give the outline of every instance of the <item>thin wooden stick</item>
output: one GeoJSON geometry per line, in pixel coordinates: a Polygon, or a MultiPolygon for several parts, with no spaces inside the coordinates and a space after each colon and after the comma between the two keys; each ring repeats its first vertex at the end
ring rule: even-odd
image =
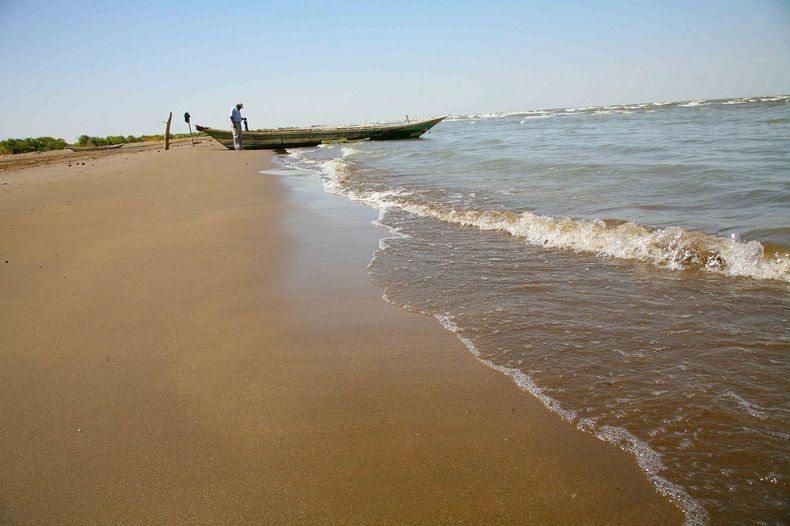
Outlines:
{"type": "Polygon", "coordinates": [[[166,126],[164,141],[165,143],[165,150],[169,150],[170,129],[171,125],[172,117],[172,112],[170,112],[169,115],[166,126]]]}

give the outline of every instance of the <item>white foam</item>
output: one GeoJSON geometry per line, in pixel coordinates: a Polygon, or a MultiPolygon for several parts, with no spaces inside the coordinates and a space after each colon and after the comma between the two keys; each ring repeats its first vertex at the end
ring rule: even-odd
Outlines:
{"type": "Polygon", "coordinates": [[[738,406],[748,414],[753,417],[757,418],[761,420],[766,420],[768,417],[764,409],[756,404],[751,403],[746,400],[732,391],[728,389],[725,393],[726,396],[735,400],[738,406]]]}
{"type": "Polygon", "coordinates": [[[597,426],[595,418],[579,418],[576,411],[563,408],[560,402],[548,396],[538,387],[530,376],[518,369],[498,365],[484,358],[472,340],[463,336],[460,329],[451,315],[433,315],[443,327],[456,335],[459,339],[483,364],[511,377],[518,387],[530,393],[542,402],[544,406],[565,420],[575,424],[578,429],[592,434],[603,441],[611,443],[633,455],[640,467],[661,494],[673,500],[684,513],[686,526],[702,526],[708,522],[708,513],[700,503],[694,499],[681,487],[668,481],[658,473],[666,469],[661,461],[661,456],[646,443],[624,428],[609,426],[597,426]]]}
{"type": "MultiPolygon", "coordinates": [[[[599,221],[575,221],[567,218],[558,219],[526,213],[521,215],[505,212],[458,211],[441,207],[433,203],[426,205],[415,204],[409,193],[401,191],[356,193],[345,184],[351,172],[351,164],[342,158],[325,161],[313,161],[299,154],[292,156],[292,160],[304,166],[320,169],[325,188],[330,192],[342,194],[354,200],[366,203],[379,209],[379,218],[373,223],[386,227],[391,235],[379,240],[379,251],[386,250],[389,239],[409,237],[398,229],[384,224],[383,219],[388,210],[395,208],[464,225],[473,225],[484,230],[504,230],[534,240],[536,244],[547,245],[555,234],[561,238],[565,230],[589,235],[606,229],[606,225],[599,221]]],[[[660,493],[674,501],[685,514],[685,525],[694,526],[706,524],[708,519],[707,511],[680,487],[670,482],[658,474],[665,469],[658,453],[626,429],[609,426],[598,426],[594,418],[580,418],[575,410],[563,407],[559,401],[545,394],[529,375],[519,369],[498,365],[484,357],[471,339],[464,336],[451,315],[433,315],[444,328],[454,333],[473,355],[485,365],[511,377],[518,387],[530,393],[541,402],[544,406],[581,430],[592,434],[601,440],[609,442],[634,455],[638,464],[660,493]]],[[[403,310],[431,315],[410,305],[398,304],[403,310]]],[[[382,294],[386,302],[393,303],[386,288],[382,294]]],[[[369,264],[374,264],[380,255],[378,251],[369,264]]],[[[638,225],[626,224],[630,228],[642,229],[638,225]]],[[[604,246],[610,245],[612,240],[600,243],[604,246]]]]}
{"type": "Polygon", "coordinates": [[[630,109],[642,111],[649,107],[659,108],[676,106],[683,107],[691,107],[721,104],[727,105],[734,104],[742,104],[750,102],[790,102],[790,96],[786,95],[770,96],[724,100],[709,100],[671,101],[633,104],[622,104],[546,109],[537,109],[514,111],[480,113],[464,115],[451,115],[444,121],[448,122],[466,120],[497,119],[515,116],[525,117],[536,113],[551,115],[607,114],[607,112],[628,114],[630,109]]]}
{"type": "Polygon", "coordinates": [[[416,214],[466,226],[473,226],[483,230],[502,231],[523,239],[531,245],[573,250],[622,259],[634,259],[649,262],[657,266],[677,270],[691,268],[733,276],[742,276],[757,279],[776,279],[790,282],[790,256],[778,256],[772,260],[764,258],[762,245],[754,240],[746,243],[735,240],[686,231],[678,227],[652,230],[633,223],[611,225],[599,220],[578,220],[537,215],[526,211],[520,215],[510,212],[467,210],[461,211],[432,203],[423,204],[409,199],[398,199],[388,204],[416,214]]]}
{"type": "Polygon", "coordinates": [[[455,323],[452,317],[448,315],[436,315],[435,318],[440,322],[443,327],[456,335],[464,344],[483,364],[507,375],[510,376],[517,385],[524,390],[529,392],[543,403],[547,408],[556,413],[569,422],[573,422],[577,418],[577,413],[572,410],[563,409],[560,403],[556,400],[544,394],[541,388],[536,385],[530,376],[518,369],[501,366],[483,357],[473,342],[460,334],[460,329],[455,323]]]}
{"type": "MultiPolygon", "coordinates": [[[[390,240],[395,239],[402,239],[411,237],[397,228],[383,222],[387,212],[387,208],[380,208],[379,211],[378,218],[372,222],[373,225],[385,228],[391,235],[380,238],[378,244],[378,250],[372,257],[368,265],[368,270],[372,269],[381,253],[386,249],[390,240]]],[[[386,288],[384,288],[383,298],[389,303],[393,303],[388,297],[386,288]]]]}
{"type": "Polygon", "coordinates": [[[359,154],[359,150],[356,149],[350,146],[345,146],[341,148],[342,156],[344,158],[346,158],[352,156],[356,154],[359,154]]]}
{"type": "Polygon", "coordinates": [[[609,442],[634,455],[638,464],[661,494],[675,502],[685,514],[684,524],[688,526],[701,526],[707,524],[709,517],[707,512],[700,502],[691,497],[683,488],[670,482],[658,474],[665,469],[661,461],[661,456],[644,442],[625,429],[611,426],[602,426],[593,432],[601,440],[609,442]]]}
{"type": "Polygon", "coordinates": [[[528,115],[524,116],[520,122],[520,124],[525,124],[528,120],[532,120],[543,119],[554,117],[554,115],[552,114],[537,114],[533,115],[528,115]]]}
{"type": "Polygon", "coordinates": [[[545,216],[526,212],[519,214],[507,211],[461,210],[440,203],[420,201],[405,191],[375,192],[355,190],[351,184],[353,164],[344,158],[321,161],[313,161],[296,156],[300,166],[320,170],[326,190],[366,204],[375,208],[395,207],[414,214],[464,226],[475,227],[484,231],[502,231],[522,239],[529,245],[591,253],[603,257],[644,261],[659,267],[675,270],[694,269],[736,277],[790,282],[790,254],[778,254],[772,258],[765,257],[763,245],[756,241],[744,242],[736,238],[725,238],[673,227],[652,229],[631,222],[621,223],[608,223],[604,221],[545,216]]]}

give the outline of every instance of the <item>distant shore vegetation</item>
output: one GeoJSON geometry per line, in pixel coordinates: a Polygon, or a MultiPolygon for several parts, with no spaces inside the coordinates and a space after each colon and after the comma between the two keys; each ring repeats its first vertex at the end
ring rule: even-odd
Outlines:
{"type": "MultiPolygon", "coordinates": [[[[81,135],[76,143],[72,144],[68,143],[63,139],[50,137],[40,137],[19,139],[13,138],[0,141],[0,154],[14,154],[34,152],[42,152],[56,150],[61,150],[71,147],[96,147],[130,143],[164,141],[164,134],[159,135],[123,136],[112,136],[100,137],[81,135]]],[[[188,138],[190,134],[170,134],[170,139],[188,138]]]]}
{"type": "Polygon", "coordinates": [[[39,151],[59,150],[67,147],[67,143],[62,139],[47,137],[36,137],[38,138],[15,139],[8,139],[0,142],[0,154],[12,154],[39,151]]]}

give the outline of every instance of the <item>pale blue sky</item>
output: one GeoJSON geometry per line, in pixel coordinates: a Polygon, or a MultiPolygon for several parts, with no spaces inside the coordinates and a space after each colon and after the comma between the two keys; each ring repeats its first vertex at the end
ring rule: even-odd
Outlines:
{"type": "Polygon", "coordinates": [[[368,122],[427,116],[623,103],[783,94],[790,93],[790,0],[650,1],[411,1],[262,1],[254,2],[80,1],[0,0],[0,138],[48,135],[74,140],[81,132],[91,135],[161,133],[168,111],[174,111],[174,132],[186,132],[182,114],[188,110],[196,123],[226,128],[231,105],[242,100],[251,127],[368,122]]]}

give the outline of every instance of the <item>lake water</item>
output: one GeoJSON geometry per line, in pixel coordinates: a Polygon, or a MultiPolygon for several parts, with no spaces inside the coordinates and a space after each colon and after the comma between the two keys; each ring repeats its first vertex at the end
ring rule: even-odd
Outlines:
{"type": "Polygon", "coordinates": [[[578,428],[633,453],[648,478],[684,510],[688,524],[721,523],[783,524],[789,521],[790,396],[790,95],[726,100],[673,102],[451,116],[419,140],[330,145],[290,151],[285,164],[320,175],[326,190],[375,207],[389,233],[371,259],[370,274],[392,304],[436,318],[486,364],[502,372],[578,428]]]}

